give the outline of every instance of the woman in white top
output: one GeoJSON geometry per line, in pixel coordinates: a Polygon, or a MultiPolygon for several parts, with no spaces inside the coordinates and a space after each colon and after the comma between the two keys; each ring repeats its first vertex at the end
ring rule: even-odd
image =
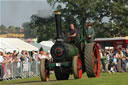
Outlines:
{"type": "Polygon", "coordinates": [[[39,58],[40,59],[44,58],[50,60],[51,58],[50,54],[44,51],[40,51],[39,58]]]}
{"type": "Polygon", "coordinates": [[[0,51],[0,81],[4,80],[3,79],[4,72],[3,68],[4,70],[3,66],[4,60],[3,56],[3,52],[0,51]]]}

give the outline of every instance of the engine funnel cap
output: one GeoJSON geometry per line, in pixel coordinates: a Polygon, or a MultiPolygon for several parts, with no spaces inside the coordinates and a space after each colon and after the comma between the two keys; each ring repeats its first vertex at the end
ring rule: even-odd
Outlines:
{"type": "Polygon", "coordinates": [[[62,13],[58,11],[54,11],[55,14],[60,15],[62,13]]]}

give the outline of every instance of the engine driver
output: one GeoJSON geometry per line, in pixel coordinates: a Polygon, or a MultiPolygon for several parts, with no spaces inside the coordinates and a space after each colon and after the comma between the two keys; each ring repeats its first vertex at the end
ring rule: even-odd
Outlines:
{"type": "Polygon", "coordinates": [[[75,42],[76,37],[77,35],[77,31],[75,27],[74,28],[74,24],[70,24],[70,28],[69,35],[69,39],[71,42],[75,42]]]}

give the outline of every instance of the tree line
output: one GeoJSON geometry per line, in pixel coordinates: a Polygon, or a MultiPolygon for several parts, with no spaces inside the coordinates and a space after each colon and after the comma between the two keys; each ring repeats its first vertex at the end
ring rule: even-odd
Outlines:
{"type": "Polygon", "coordinates": [[[23,27],[19,27],[11,26],[7,27],[4,25],[0,25],[0,34],[6,34],[10,33],[17,34],[24,34],[24,38],[26,39],[31,38],[36,38],[36,30],[35,29],[31,29],[31,27],[30,22],[24,22],[22,26],[23,27]]]}
{"type": "MultiPolygon", "coordinates": [[[[62,12],[62,28],[65,29],[69,29],[69,23],[74,23],[77,29],[85,27],[88,21],[92,22],[93,26],[95,30],[95,37],[112,37],[123,36],[127,36],[128,34],[128,15],[127,17],[128,9],[128,0],[47,0],[48,3],[52,6],[58,11],[62,12]],[[107,19],[108,19],[108,21],[104,21],[107,19]]],[[[47,18],[41,18],[35,15],[34,14],[31,18],[31,24],[32,22],[34,27],[35,26],[37,30],[37,34],[38,38],[39,41],[43,40],[47,40],[55,37],[55,23],[54,16],[51,16],[47,18]]]]}
{"type": "MultiPolygon", "coordinates": [[[[81,29],[85,27],[88,22],[91,22],[95,30],[95,37],[98,38],[103,37],[101,38],[107,37],[128,36],[128,0],[47,0],[47,1],[56,11],[60,11],[62,14],[62,29],[67,31],[70,27],[70,23],[74,23],[76,28],[79,29],[81,29]]],[[[24,29],[24,33],[26,34],[26,38],[33,37],[37,37],[39,42],[43,40],[45,40],[54,39],[56,35],[55,23],[54,14],[53,15],[46,18],[42,18],[38,16],[34,15],[31,16],[31,21],[29,22],[24,23],[22,26],[24,29]]],[[[1,33],[1,29],[0,31],[1,33]]],[[[12,27],[11,28],[12,30],[12,27]]]]}
{"type": "Polygon", "coordinates": [[[12,26],[7,27],[4,25],[0,25],[0,34],[15,33],[21,33],[21,29],[20,31],[21,28],[20,27],[16,27],[12,26]]]}

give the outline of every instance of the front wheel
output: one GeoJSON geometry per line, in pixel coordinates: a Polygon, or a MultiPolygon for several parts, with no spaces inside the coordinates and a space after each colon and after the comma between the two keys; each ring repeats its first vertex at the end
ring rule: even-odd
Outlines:
{"type": "Polygon", "coordinates": [[[89,43],[87,44],[86,44],[84,52],[84,57],[86,72],[88,77],[98,77],[100,74],[100,56],[98,47],[96,43],[89,43]]]}
{"type": "Polygon", "coordinates": [[[80,57],[81,56],[74,56],[73,58],[72,65],[74,77],[75,79],[79,79],[82,78],[82,63],[80,57]]]}
{"type": "Polygon", "coordinates": [[[42,81],[48,81],[49,79],[49,70],[47,69],[46,68],[47,59],[41,59],[40,62],[40,77],[42,81]]]}

